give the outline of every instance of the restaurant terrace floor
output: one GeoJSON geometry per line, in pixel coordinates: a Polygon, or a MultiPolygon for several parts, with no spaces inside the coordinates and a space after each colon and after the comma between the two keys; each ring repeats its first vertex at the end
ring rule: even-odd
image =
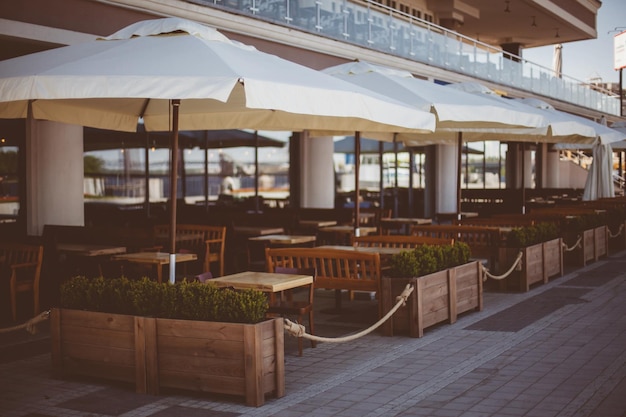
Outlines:
{"type": "MultiPolygon", "coordinates": [[[[403,336],[386,337],[376,331],[348,343],[319,343],[315,349],[305,342],[303,357],[298,357],[296,338],[285,335],[286,396],[278,399],[269,397],[261,408],[248,407],[238,398],[170,391],[157,396],[134,393],[133,387],[102,381],[72,378],[56,379],[51,374],[50,343],[44,322],[39,334],[31,336],[24,331],[0,333],[0,416],[11,417],[99,416],[103,417],[286,416],[436,416],[617,417],[626,415],[626,302],[626,252],[620,251],[581,268],[569,269],[564,275],[524,293],[484,292],[484,310],[461,315],[456,323],[430,327],[420,339],[403,336]]],[[[333,292],[320,291],[316,296],[316,333],[322,336],[337,337],[362,330],[375,321],[375,301],[366,296],[344,302],[341,314],[334,310],[333,292]]]]}

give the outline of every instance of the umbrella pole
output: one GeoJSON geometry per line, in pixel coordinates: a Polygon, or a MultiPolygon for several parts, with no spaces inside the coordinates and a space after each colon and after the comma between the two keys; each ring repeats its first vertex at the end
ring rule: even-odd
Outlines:
{"type": "Polygon", "coordinates": [[[209,203],[209,163],[208,140],[208,131],[205,130],[204,133],[204,199],[205,211],[209,212],[208,211],[209,203]]]}
{"type": "Polygon", "coordinates": [[[379,204],[381,209],[385,209],[384,192],[384,170],[383,163],[384,149],[384,145],[382,141],[379,141],[378,148],[379,154],[379,184],[380,184],[379,188],[380,192],[379,199],[379,204]]]}
{"type": "Polygon", "coordinates": [[[149,134],[146,132],[144,132],[145,140],[145,146],[144,153],[145,157],[144,176],[145,195],[144,200],[144,208],[146,220],[149,221],[150,217],[150,182],[149,159],[149,153],[150,155],[149,146],[149,134]]]}
{"type": "Polygon", "coordinates": [[[354,232],[354,236],[359,238],[360,234],[360,203],[359,199],[360,195],[360,174],[359,176],[360,168],[360,164],[361,142],[360,140],[361,136],[360,132],[356,132],[354,137],[355,145],[355,209],[354,232]]]}
{"type": "Polygon", "coordinates": [[[173,135],[171,156],[170,189],[170,239],[169,282],[173,285],[175,282],[175,270],[176,264],[175,260],[176,246],[176,225],[177,191],[178,149],[178,123],[180,100],[176,99],[171,102],[173,108],[172,117],[172,129],[173,135]]]}
{"type": "Polygon", "coordinates": [[[414,161],[415,154],[412,148],[408,151],[409,157],[409,172],[408,195],[408,199],[409,217],[413,217],[414,213],[414,182],[413,173],[415,169],[415,159],[414,161]]]}
{"type": "Polygon", "coordinates": [[[259,202],[259,162],[258,153],[259,143],[258,132],[256,129],[254,133],[255,147],[255,213],[259,213],[260,209],[259,202]]]}
{"type": "Polygon", "coordinates": [[[461,212],[461,173],[462,165],[463,143],[462,132],[458,132],[458,152],[457,175],[457,219],[460,223],[462,217],[461,212]]]}
{"type": "Polygon", "coordinates": [[[522,214],[526,214],[525,205],[525,198],[526,200],[525,191],[525,157],[525,146],[523,143],[521,146],[521,163],[522,167],[521,174],[521,187],[522,195],[521,210],[522,214]]]}

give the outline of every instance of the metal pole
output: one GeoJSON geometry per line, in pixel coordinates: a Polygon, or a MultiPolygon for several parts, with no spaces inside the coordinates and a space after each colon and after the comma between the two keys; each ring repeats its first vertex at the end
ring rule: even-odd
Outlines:
{"type": "MultiPolygon", "coordinates": [[[[460,222],[462,216],[461,213],[461,177],[462,161],[463,145],[462,132],[458,132],[458,152],[457,175],[457,220],[460,222]]],[[[466,161],[467,164],[467,158],[466,161]]]]}
{"type": "Polygon", "coordinates": [[[255,147],[255,213],[258,213],[260,211],[259,202],[259,162],[258,153],[259,143],[258,132],[256,129],[254,133],[255,147]]]}
{"type": "Polygon", "coordinates": [[[176,246],[176,224],[177,188],[178,166],[178,124],[180,100],[176,99],[171,102],[173,108],[172,117],[172,133],[173,131],[171,158],[170,187],[170,265],[169,282],[173,284],[175,281],[175,268],[176,264],[175,260],[176,246]]]}
{"type": "Polygon", "coordinates": [[[360,234],[360,203],[359,199],[360,195],[360,177],[359,179],[360,164],[361,142],[360,140],[361,136],[360,132],[355,132],[354,142],[355,148],[355,209],[354,232],[354,236],[359,238],[360,234]]]}

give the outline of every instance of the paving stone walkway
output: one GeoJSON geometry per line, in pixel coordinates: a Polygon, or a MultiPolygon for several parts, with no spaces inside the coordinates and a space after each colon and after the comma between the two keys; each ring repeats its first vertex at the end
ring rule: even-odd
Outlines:
{"type": "MultiPolygon", "coordinates": [[[[112,417],[153,417],[318,416],[373,417],[377,416],[506,417],[626,417],[626,252],[621,252],[531,289],[528,293],[485,293],[483,312],[464,313],[454,325],[444,324],[427,329],[422,339],[403,336],[385,337],[375,332],[350,343],[321,343],[314,350],[305,342],[304,357],[298,357],[295,339],[286,335],[286,396],[279,399],[269,398],[261,408],[246,407],[239,398],[170,392],[157,396],[135,394],[132,388],[99,381],[72,379],[54,379],[51,375],[50,354],[36,350],[0,361],[0,417],[112,417]]],[[[347,303],[348,316],[331,315],[332,294],[321,294],[317,299],[321,305],[316,314],[319,335],[336,336],[361,330],[375,319],[371,312],[377,302],[365,299],[347,303]]]]}

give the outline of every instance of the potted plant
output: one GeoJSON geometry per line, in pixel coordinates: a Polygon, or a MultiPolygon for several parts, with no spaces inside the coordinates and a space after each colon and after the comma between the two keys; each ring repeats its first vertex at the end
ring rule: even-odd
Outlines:
{"type": "Polygon", "coordinates": [[[407,306],[398,310],[383,326],[383,333],[391,337],[394,333],[407,333],[412,337],[422,337],[425,328],[445,321],[453,324],[460,313],[472,310],[482,310],[482,266],[479,261],[470,261],[470,247],[462,242],[456,242],[452,245],[421,245],[415,249],[404,251],[392,257],[388,276],[383,277],[382,284],[383,311],[389,311],[396,303],[395,299],[409,283],[414,289],[407,301],[407,306]]]}
{"type": "Polygon", "coordinates": [[[528,291],[531,285],[542,282],[547,283],[550,277],[563,274],[563,243],[558,225],[554,223],[544,222],[537,224],[514,228],[507,233],[504,245],[499,250],[497,273],[501,274],[510,273],[507,277],[499,281],[501,289],[506,290],[512,289],[522,291],[528,291]],[[515,262],[520,262],[513,271],[509,271],[515,262]],[[521,252],[521,259],[517,260],[521,252]]]}
{"type": "Polygon", "coordinates": [[[281,319],[265,319],[268,301],[262,292],[252,290],[240,291],[218,288],[211,284],[184,281],[175,285],[158,283],[145,278],[135,281],[123,277],[114,279],[75,277],[62,284],[60,307],[52,309],[51,318],[52,356],[53,368],[57,375],[78,374],[134,383],[137,392],[157,395],[160,388],[172,388],[243,396],[248,405],[259,406],[263,404],[265,395],[270,394],[280,397],[284,395],[284,331],[281,319]]]}

